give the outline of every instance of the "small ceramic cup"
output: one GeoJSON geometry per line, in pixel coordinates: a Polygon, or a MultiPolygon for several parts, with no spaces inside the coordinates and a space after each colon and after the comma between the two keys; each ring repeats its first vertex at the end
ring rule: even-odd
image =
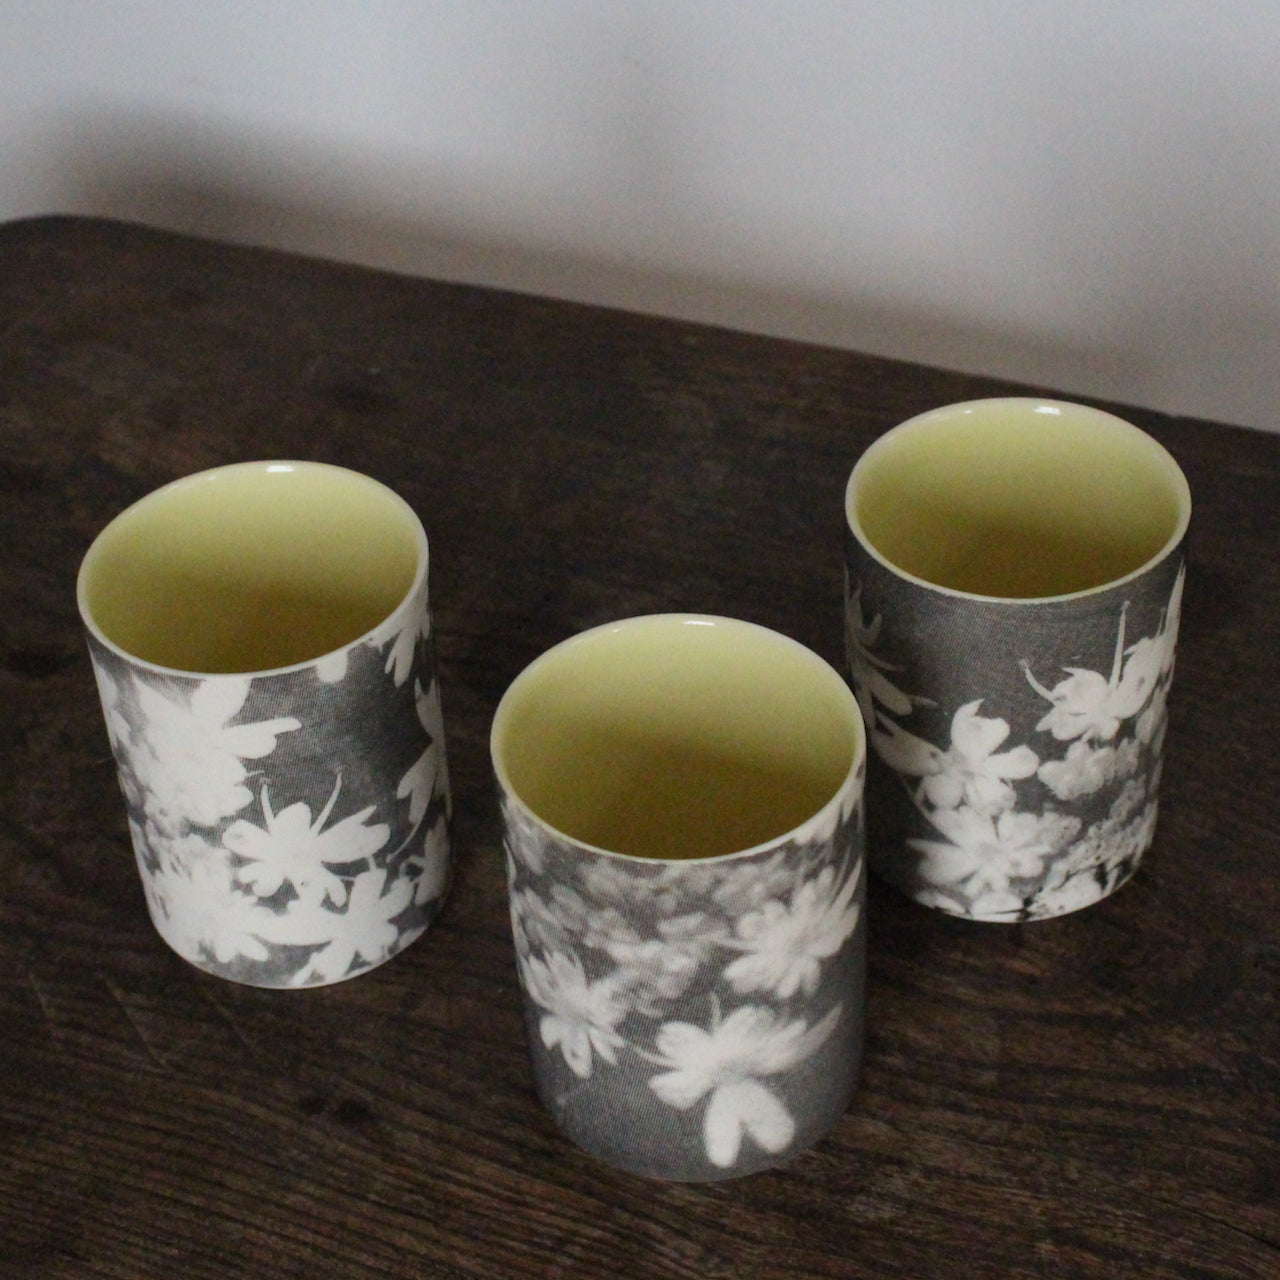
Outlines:
{"type": "Polygon", "coordinates": [[[868,795],[871,867],[920,903],[978,921],[1021,921],[1070,913],[1109,895],[1131,877],[1152,840],[1184,575],[1183,547],[1192,505],[1186,480],[1169,452],[1140,429],[1095,408],[1016,397],[949,405],[909,420],[873,442],[852,471],[846,494],[846,635],[848,663],[871,743],[868,795]]]}
{"type": "Polygon", "coordinates": [[[785,1162],[827,1133],[847,1107],[859,1070],[864,1012],[865,936],[862,812],[865,742],[858,706],[842,676],[791,639],[743,621],[692,615],[653,615],[598,627],[552,648],[515,679],[496,712],[491,739],[507,856],[512,924],[535,1080],[544,1103],[573,1142],[615,1167],[659,1179],[706,1180],[733,1177],[785,1162]]]}
{"type": "Polygon", "coordinates": [[[390,489],[356,472],[312,462],[249,462],[221,467],[169,483],[121,513],[96,537],[79,570],[78,597],[148,908],[159,934],[179,955],[210,974],[261,987],[303,987],[337,982],[382,964],[422,934],[440,907],[450,879],[449,792],[428,608],[426,536],[413,510],[390,489]]]}

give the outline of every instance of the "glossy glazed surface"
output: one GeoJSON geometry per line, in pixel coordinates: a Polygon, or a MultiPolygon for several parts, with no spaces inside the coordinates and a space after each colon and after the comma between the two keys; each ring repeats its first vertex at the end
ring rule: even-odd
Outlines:
{"type": "Polygon", "coordinates": [[[861,727],[855,701],[838,673],[802,646],[766,629],[729,619],[660,614],[598,628],[548,651],[514,682],[495,718],[493,742],[500,777],[538,817],[567,836],[605,850],[648,857],[696,858],[740,851],[784,835],[819,811],[834,796],[862,753],[861,727]]]}
{"type": "Polygon", "coordinates": [[[855,534],[893,568],[942,588],[1001,599],[1053,597],[1091,589],[1135,573],[1181,537],[1189,518],[1190,500],[1186,483],[1169,453],[1150,436],[1116,417],[1084,406],[1020,398],[960,403],[923,414],[890,431],[867,450],[853,472],[846,497],[847,518],[855,534]]]}
{"type": "Polygon", "coordinates": [[[104,638],[125,653],[159,666],[187,672],[221,673],[265,671],[315,659],[357,639],[391,614],[409,592],[425,552],[425,541],[412,510],[390,490],[367,477],[339,467],[303,462],[252,462],[190,475],[150,494],[116,517],[101,533],[85,557],[78,585],[82,609],[104,638]]]}

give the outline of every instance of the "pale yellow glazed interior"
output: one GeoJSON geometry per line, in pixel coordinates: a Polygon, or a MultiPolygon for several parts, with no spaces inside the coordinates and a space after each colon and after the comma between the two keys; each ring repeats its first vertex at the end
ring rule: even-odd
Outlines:
{"type": "Polygon", "coordinates": [[[82,614],[101,636],[127,654],[162,667],[197,673],[255,672],[280,668],[321,657],[359,638],[389,616],[409,593],[426,555],[425,538],[413,512],[393,491],[358,473],[314,463],[241,463],[187,477],[151,494],[123,512],[96,538],[82,565],[78,587],[82,614]]]}
{"type": "Polygon", "coordinates": [[[904,423],[874,443],[856,465],[847,490],[846,511],[853,532],[888,564],[917,578],[948,589],[997,598],[1039,598],[1076,593],[1114,582],[1144,567],[1182,537],[1190,514],[1190,499],[1185,479],[1169,453],[1149,435],[1115,417],[1083,406],[1027,399],[1004,399],[949,406],[904,423]]]}
{"type": "Polygon", "coordinates": [[[865,750],[858,707],[842,677],[815,655],[787,638],[741,621],[658,614],[596,629],[554,648],[533,664],[511,685],[495,716],[491,745],[501,784],[547,825],[581,842],[613,852],[655,858],[696,858],[742,851],[784,835],[813,816],[835,797],[865,750]]]}

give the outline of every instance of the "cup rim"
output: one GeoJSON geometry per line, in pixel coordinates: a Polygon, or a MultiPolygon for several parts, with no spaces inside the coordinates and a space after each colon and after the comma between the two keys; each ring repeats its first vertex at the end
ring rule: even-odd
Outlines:
{"type": "Polygon", "coordinates": [[[574,849],[636,865],[656,866],[718,864],[752,857],[791,841],[804,841],[809,830],[827,825],[832,811],[857,804],[856,781],[865,770],[868,751],[867,731],[856,696],[836,667],[800,641],[773,629],[746,620],[719,615],[691,612],[663,612],[631,616],[600,624],[565,638],[536,656],[513,678],[499,701],[491,723],[489,742],[491,763],[502,798],[517,807],[523,819],[574,849]],[[652,857],[608,849],[562,831],[536,813],[522,797],[511,782],[497,746],[502,721],[509,712],[517,686],[534,676],[539,668],[560,653],[608,633],[663,622],[682,622],[697,625],[721,626],[760,633],[801,655],[803,660],[832,678],[836,692],[851,715],[854,738],[850,765],[829,800],[793,828],[743,849],[696,857],[668,858],[652,857]]]}
{"type": "Polygon", "coordinates": [[[276,458],[230,462],[181,476],[153,489],[118,512],[97,532],[82,558],[76,577],[76,599],[81,621],[94,640],[115,655],[137,668],[165,677],[203,680],[224,678],[242,680],[295,673],[313,667],[368,641],[385,631],[389,636],[400,628],[394,625],[415,599],[429,573],[429,544],[423,523],[411,505],[390,486],[362,472],[336,464],[313,460],[276,458]],[[107,532],[142,508],[152,504],[173,491],[216,481],[220,477],[236,472],[304,471],[334,472],[382,493],[408,516],[417,551],[415,572],[412,582],[396,605],[373,627],[337,647],[307,659],[277,667],[231,672],[209,672],[168,666],[151,661],[128,651],[105,634],[93,617],[87,601],[87,579],[96,555],[107,532]]]}
{"type": "Polygon", "coordinates": [[[994,605],[1042,605],[1080,600],[1125,586],[1151,571],[1175,553],[1185,539],[1191,518],[1192,500],[1186,476],[1169,450],[1147,431],[1108,411],[1076,402],[1040,396],[1011,396],[980,398],[937,406],[908,418],[881,434],[864,449],[849,475],[844,494],[845,527],[862,549],[893,576],[941,595],[994,605]],[[918,576],[885,557],[866,535],[854,511],[854,491],[860,472],[887,441],[932,419],[955,417],[983,406],[1025,406],[1032,410],[1070,410],[1110,424],[1146,441],[1167,473],[1177,497],[1178,513],[1175,527],[1163,545],[1144,562],[1122,576],[1072,592],[1040,596],[997,596],[950,587],[918,576]]]}

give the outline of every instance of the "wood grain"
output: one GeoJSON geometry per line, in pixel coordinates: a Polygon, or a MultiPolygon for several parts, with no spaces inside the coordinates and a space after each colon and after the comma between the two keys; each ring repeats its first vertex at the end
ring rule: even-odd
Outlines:
{"type": "Polygon", "coordinates": [[[0,1277],[283,1277],[892,1277],[1262,1280],[1280,1275],[1280,899],[1275,819],[1280,767],[1280,437],[1119,409],[1168,445],[1189,475],[1196,511],[1156,847],[1130,886],[1081,915],[1021,927],[975,926],[920,909],[872,885],[868,1056],[857,1101],[832,1136],[785,1169],[715,1186],[653,1184],[612,1172],[567,1146],[536,1101],[526,1063],[487,753],[489,719],[506,684],[537,652],[588,625],[641,612],[686,609],[731,614],[778,628],[840,663],[842,490],[853,461],[875,435],[921,409],[1016,387],[855,354],[187,239],[101,220],[41,219],[0,228],[0,1277]],[[402,492],[426,522],[461,867],[451,902],[428,936],[385,967],[335,988],[285,993],[242,988],[195,972],[167,950],[148,923],[74,605],[74,571],[93,534],[122,506],[175,476],[225,461],[265,456],[316,458],[365,470],[402,492]]]}

